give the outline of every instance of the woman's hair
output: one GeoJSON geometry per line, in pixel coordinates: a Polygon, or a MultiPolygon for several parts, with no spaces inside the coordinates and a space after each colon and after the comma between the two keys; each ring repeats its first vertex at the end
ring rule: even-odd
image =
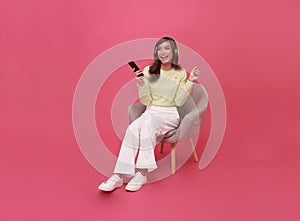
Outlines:
{"type": "Polygon", "coordinates": [[[156,45],[155,43],[154,52],[154,62],[150,67],[149,71],[150,75],[149,80],[151,82],[155,81],[159,78],[160,74],[161,62],[157,54],[157,52],[158,46],[167,41],[170,43],[173,55],[172,61],[171,62],[172,68],[174,68],[176,70],[180,70],[181,68],[179,64],[178,63],[178,48],[176,42],[173,38],[169,37],[164,37],[157,41],[156,45]]]}

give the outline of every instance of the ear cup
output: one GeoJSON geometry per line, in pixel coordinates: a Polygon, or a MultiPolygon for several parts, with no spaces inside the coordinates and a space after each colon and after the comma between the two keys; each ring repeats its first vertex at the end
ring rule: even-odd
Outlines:
{"type": "Polygon", "coordinates": [[[168,40],[173,41],[173,42],[175,46],[175,47],[174,51],[177,56],[179,56],[180,52],[179,47],[178,49],[178,45],[176,41],[176,40],[170,37],[168,37],[168,40]]]}
{"type": "Polygon", "coordinates": [[[176,49],[178,57],[180,54],[180,49],[178,47],[177,42],[176,45],[177,48],[176,49]]]}
{"type": "Polygon", "coordinates": [[[179,48],[177,47],[177,43],[176,46],[175,50],[174,50],[177,56],[179,56],[180,52],[179,48]]]}

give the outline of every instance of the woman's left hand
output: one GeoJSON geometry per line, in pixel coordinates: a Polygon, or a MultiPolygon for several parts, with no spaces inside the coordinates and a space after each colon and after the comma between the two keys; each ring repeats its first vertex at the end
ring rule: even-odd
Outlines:
{"type": "Polygon", "coordinates": [[[189,79],[189,80],[193,81],[198,79],[200,75],[200,73],[198,67],[194,67],[191,72],[189,79]]]}

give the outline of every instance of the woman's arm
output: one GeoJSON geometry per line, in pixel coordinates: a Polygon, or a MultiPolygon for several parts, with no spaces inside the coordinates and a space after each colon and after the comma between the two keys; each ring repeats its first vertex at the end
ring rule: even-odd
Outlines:
{"type": "Polygon", "coordinates": [[[191,72],[190,76],[188,80],[186,80],[186,77],[187,75],[185,70],[183,76],[181,79],[178,86],[175,96],[174,101],[177,107],[178,106],[182,106],[186,101],[188,97],[192,90],[193,85],[195,80],[199,78],[199,71],[197,67],[195,67],[191,72]]]}

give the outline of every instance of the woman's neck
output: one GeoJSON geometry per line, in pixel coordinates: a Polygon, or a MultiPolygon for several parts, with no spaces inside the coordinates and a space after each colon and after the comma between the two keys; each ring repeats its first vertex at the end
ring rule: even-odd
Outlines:
{"type": "Polygon", "coordinates": [[[173,69],[172,68],[172,67],[171,63],[167,63],[163,64],[162,62],[161,66],[161,70],[162,69],[166,71],[173,69]]]}

